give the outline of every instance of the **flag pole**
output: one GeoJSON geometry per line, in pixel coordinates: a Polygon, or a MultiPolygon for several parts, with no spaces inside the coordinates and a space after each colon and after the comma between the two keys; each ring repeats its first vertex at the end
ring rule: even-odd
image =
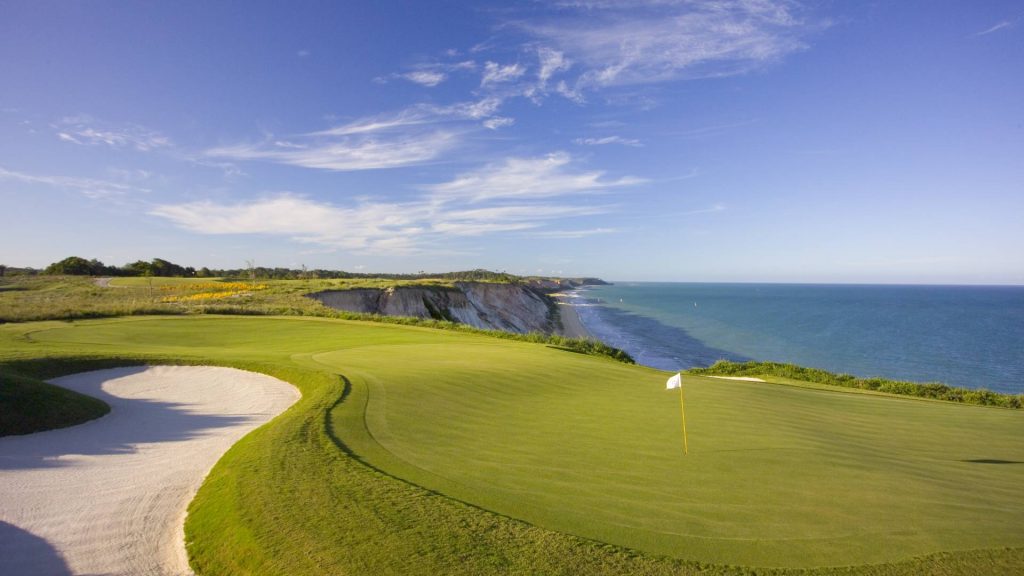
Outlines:
{"type": "Polygon", "coordinates": [[[684,455],[688,455],[688,446],[686,428],[684,403],[682,386],[680,384],[679,388],[680,396],[680,401],[682,421],[682,430],[684,450],[684,455]]]}

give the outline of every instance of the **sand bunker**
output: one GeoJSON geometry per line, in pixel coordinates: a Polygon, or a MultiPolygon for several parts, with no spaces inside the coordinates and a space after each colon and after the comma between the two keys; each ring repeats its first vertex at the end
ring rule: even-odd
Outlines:
{"type": "Polygon", "coordinates": [[[84,373],[53,380],[55,384],[102,399],[113,408],[108,415],[82,425],[24,436],[0,438],[0,573],[25,575],[100,574],[190,574],[184,546],[183,525],[187,507],[212,465],[242,436],[279,414],[299,398],[299,392],[289,384],[262,374],[217,367],[134,367],[84,373]]]}

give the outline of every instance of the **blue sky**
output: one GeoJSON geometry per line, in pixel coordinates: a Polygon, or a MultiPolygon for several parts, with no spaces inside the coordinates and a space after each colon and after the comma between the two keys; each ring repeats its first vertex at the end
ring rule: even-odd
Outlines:
{"type": "Polygon", "coordinates": [[[0,2],[0,211],[5,222],[0,264],[41,267],[71,254],[118,264],[157,256],[188,266],[241,267],[252,258],[258,265],[400,272],[485,268],[523,274],[592,275],[621,280],[935,283],[1024,283],[1024,6],[1018,1],[898,1],[694,0],[463,2],[0,2]]]}

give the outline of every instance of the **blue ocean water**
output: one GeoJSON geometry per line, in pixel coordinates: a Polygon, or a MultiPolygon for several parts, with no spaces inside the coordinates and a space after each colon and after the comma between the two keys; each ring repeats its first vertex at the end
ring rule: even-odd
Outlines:
{"type": "Polygon", "coordinates": [[[642,364],[667,370],[709,365],[718,359],[782,361],[865,377],[875,376],[1016,393],[1024,393],[1024,286],[943,286],[642,283],[625,282],[607,286],[588,287],[575,292],[572,297],[585,327],[599,339],[629,352],[642,364]]]}

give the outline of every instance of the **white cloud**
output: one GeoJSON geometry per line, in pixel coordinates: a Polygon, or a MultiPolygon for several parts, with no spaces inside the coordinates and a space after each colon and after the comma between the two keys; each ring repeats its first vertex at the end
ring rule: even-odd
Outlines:
{"type": "Polygon", "coordinates": [[[561,239],[575,239],[588,237],[598,235],[613,233],[618,230],[611,228],[596,228],[592,229],[572,230],[564,230],[544,231],[532,233],[531,236],[544,238],[561,239]]]}
{"type": "MultiPolygon", "coordinates": [[[[636,179],[607,180],[600,171],[583,172],[571,169],[568,155],[559,153],[542,158],[513,159],[463,175],[450,182],[430,187],[423,196],[402,202],[378,202],[366,200],[344,205],[316,201],[290,193],[282,193],[251,201],[224,204],[208,201],[158,205],[149,212],[192,232],[203,234],[266,234],[286,237],[298,242],[368,253],[405,253],[443,250],[442,241],[446,238],[529,231],[541,233],[549,226],[578,218],[608,213],[613,207],[583,203],[552,203],[552,198],[570,194],[576,195],[640,182],[636,179]]],[[[575,237],[598,232],[551,230],[549,237],[575,237]]]]}
{"type": "Polygon", "coordinates": [[[494,117],[483,121],[483,126],[491,130],[495,130],[513,125],[516,121],[512,118],[506,117],[494,117]]]}
{"type": "Polygon", "coordinates": [[[593,146],[616,144],[634,147],[641,147],[642,143],[636,139],[625,138],[616,135],[598,138],[577,138],[573,140],[573,142],[580,145],[593,146]]]}
{"type": "Polygon", "coordinates": [[[503,103],[502,99],[495,96],[489,96],[476,101],[462,102],[446,106],[422,106],[421,109],[439,119],[449,118],[452,119],[467,119],[476,120],[488,117],[494,115],[503,103]]]}
{"type": "Polygon", "coordinates": [[[445,81],[447,78],[447,74],[437,71],[423,70],[421,71],[416,71],[400,75],[404,78],[412,82],[428,87],[434,87],[445,81]]]}
{"type": "Polygon", "coordinates": [[[641,0],[630,2],[578,2],[564,3],[569,15],[540,24],[525,24],[528,31],[582,64],[585,70],[572,90],[654,82],[684,78],[739,74],[764,65],[805,47],[802,37],[807,31],[821,26],[809,24],[799,18],[801,6],[793,0],[718,0],[707,2],[660,0],[641,0]]]}
{"type": "Polygon", "coordinates": [[[488,96],[480,99],[446,105],[418,104],[394,113],[362,118],[321,131],[291,136],[286,139],[268,137],[266,141],[255,143],[243,143],[212,148],[203,152],[207,157],[266,161],[324,170],[349,171],[394,168],[421,164],[433,161],[457,147],[468,127],[459,128],[451,125],[462,121],[482,121],[485,128],[494,129],[510,125],[514,119],[494,116],[504,101],[496,96],[488,96]]]}
{"type": "Polygon", "coordinates": [[[517,79],[523,75],[526,71],[525,67],[517,63],[503,66],[491,61],[485,63],[483,75],[481,82],[481,86],[486,86],[492,84],[507,82],[517,79]]]}
{"type": "Polygon", "coordinates": [[[608,210],[604,208],[559,205],[519,205],[471,209],[454,209],[447,205],[420,201],[397,203],[363,202],[350,207],[315,201],[292,194],[284,193],[254,201],[224,204],[206,200],[181,204],[165,204],[154,207],[149,213],[164,218],[189,232],[213,235],[262,234],[284,236],[298,242],[370,253],[403,253],[428,251],[427,246],[436,247],[440,238],[473,236],[536,229],[552,220],[598,214],[608,210]]]}
{"type": "Polygon", "coordinates": [[[89,116],[67,117],[61,123],[64,127],[58,128],[57,137],[63,141],[87,146],[103,145],[115,148],[133,148],[140,151],[149,151],[160,148],[169,148],[172,144],[170,139],[157,132],[133,125],[115,128],[105,127],[94,127],[95,121],[89,116]]]}
{"type": "Polygon", "coordinates": [[[538,84],[541,89],[545,88],[549,80],[554,74],[568,70],[572,66],[572,62],[565,57],[564,53],[547,47],[540,47],[538,50],[538,57],[540,65],[538,73],[538,84]]]}
{"type": "Polygon", "coordinates": [[[582,92],[578,90],[569,87],[567,83],[563,80],[560,80],[556,87],[556,92],[569,100],[579,104],[584,104],[586,100],[582,92]]]}
{"type": "Polygon", "coordinates": [[[1002,21],[984,30],[971,35],[972,37],[976,37],[991,34],[1000,30],[1013,26],[1014,22],[1010,21],[1002,21]]]}
{"type": "Polygon", "coordinates": [[[392,131],[398,129],[426,124],[431,121],[431,114],[421,107],[414,107],[389,115],[383,115],[359,119],[349,123],[325,130],[311,133],[304,136],[344,136],[392,131]]]}
{"type": "Polygon", "coordinates": [[[96,199],[113,199],[136,193],[149,193],[148,189],[138,187],[127,184],[97,179],[61,176],[41,175],[34,175],[8,170],[0,167],[0,180],[11,180],[29,184],[39,184],[56,188],[77,191],[89,198],[96,199]]]}
{"type": "Polygon", "coordinates": [[[429,132],[406,135],[381,135],[370,137],[350,137],[307,143],[305,148],[282,147],[271,144],[240,144],[207,150],[206,155],[218,158],[228,158],[236,160],[263,160],[309,168],[336,171],[352,171],[393,168],[425,163],[433,160],[457,144],[457,135],[454,131],[437,130],[429,132]]]}
{"type": "Polygon", "coordinates": [[[644,181],[636,178],[627,177],[611,180],[605,179],[602,171],[579,172],[569,169],[572,158],[563,151],[536,158],[509,158],[500,164],[487,166],[481,169],[459,175],[450,182],[434,185],[428,188],[436,198],[447,199],[458,198],[476,202],[498,199],[517,198],[547,198],[570,194],[576,194],[639,184],[644,181]]]}
{"type": "Polygon", "coordinates": [[[362,203],[352,207],[343,207],[317,202],[295,195],[287,193],[255,201],[235,204],[220,204],[209,201],[160,205],[151,210],[151,214],[165,218],[182,228],[196,233],[213,235],[264,234],[288,236],[299,242],[373,251],[399,252],[408,250],[419,229],[414,224],[424,218],[427,213],[423,207],[378,203],[362,203]]]}

